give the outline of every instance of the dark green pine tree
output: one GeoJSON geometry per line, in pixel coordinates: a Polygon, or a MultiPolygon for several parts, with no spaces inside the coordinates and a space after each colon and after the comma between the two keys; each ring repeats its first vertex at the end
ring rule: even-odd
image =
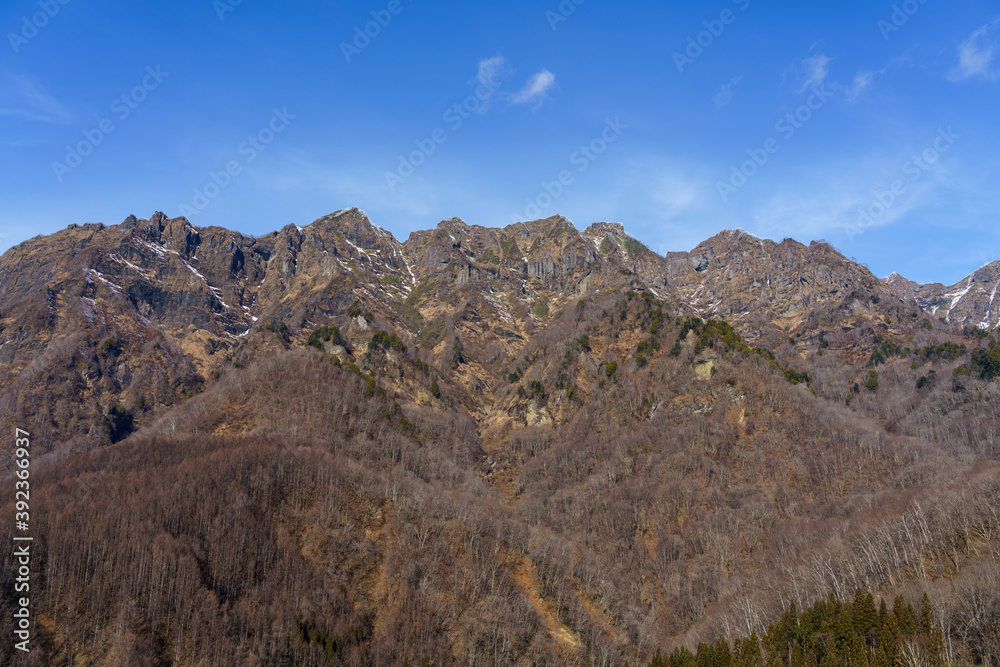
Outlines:
{"type": "Polygon", "coordinates": [[[841,653],[834,647],[830,647],[830,650],[825,652],[821,661],[820,662],[820,667],[847,667],[847,664],[843,658],[841,653]]]}
{"type": "Polygon", "coordinates": [[[933,612],[929,596],[925,593],[922,598],[919,626],[922,644],[926,650],[931,667],[941,667],[944,663],[943,655],[944,647],[943,636],[939,628],[935,627],[933,612]]]}
{"type": "Polygon", "coordinates": [[[921,606],[919,626],[919,634],[926,638],[931,635],[933,628],[933,613],[928,595],[925,592],[921,601],[921,606]]]}
{"type": "Polygon", "coordinates": [[[870,651],[866,642],[859,637],[852,644],[849,655],[851,667],[870,667],[869,656],[870,651]]]}
{"type": "MultiPolygon", "coordinates": [[[[328,665],[329,664],[333,664],[336,657],[337,649],[335,639],[327,635],[324,648],[328,665]]],[[[408,667],[408,658],[404,662],[404,667],[408,667]]]]}
{"type": "Polygon", "coordinates": [[[780,658],[781,651],[778,645],[778,627],[774,623],[770,623],[766,631],[761,637],[761,643],[762,653],[764,657],[764,663],[766,667],[784,667],[784,663],[780,658]]]}
{"type": "Polygon", "coordinates": [[[831,629],[841,613],[843,606],[842,602],[836,597],[832,591],[828,595],[827,610],[827,618],[831,625],[830,624],[831,629]]]}
{"type": "Polygon", "coordinates": [[[296,614],[295,624],[296,638],[303,642],[305,641],[306,635],[304,628],[302,615],[301,610],[298,610],[296,614]]]}
{"type": "Polygon", "coordinates": [[[871,664],[871,667],[894,667],[894,658],[895,642],[893,641],[888,643],[881,643],[876,651],[874,660],[871,664]]]}
{"type": "Polygon", "coordinates": [[[913,637],[916,634],[918,622],[912,606],[904,600],[901,596],[897,596],[894,601],[893,608],[893,614],[896,618],[900,633],[907,638],[913,637]]]}
{"type": "Polygon", "coordinates": [[[698,664],[695,656],[685,646],[679,646],[673,651],[668,660],[664,658],[663,665],[671,667],[694,667],[698,664]]]}
{"type": "Polygon", "coordinates": [[[805,667],[805,656],[801,642],[797,642],[792,645],[790,658],[789,667],[805,667]]]}
{"type": "Polygon", "coordinates": [[[900,632],[896,615],[892,614],[886,614],[885,621],[882,623],[879,634],[879,647],[886,645],[890,646],[894,644],[897,636],[900,632]]]}
{"type": "Polygon", "coordinates": [[[884,598],[880,600],[878,616],[877,622],[877,626],[880,632],[885,625],[888,621],[889,615],[886,603],[884,598]]]}
{"type": "Polygon", "coordinates": [[[737,667],[761,667],[762,661],[762,653],[759,638],[755,632],[742,641],[739,648],[736,652],[736,663],[737,667]]]}
{"type": "Polygon", "coordinates": [[[945,664],[945,647],[943,634],[939,627],[935,627],[932,631],[927,643],[927,649],[929,660],[931,667],[943,667],[945,664]]]}
{"type": "MultiPolygon", "coordinates": [[[[878,642],[878,646],[873,667],[894,667],[897,656],[897,640],[901,639],[897,620],[895,615],[886,611],[884,620],[879,629],[878,642]]],[[[882,615],[882,610],[886,608],[884,599],[880,609],[880,618],[882,615]]]]}
{"type": "Polygon", "coordinates": [[[817,602],[811,607],[805,610],[800,617],[800,625],[802,638],[805,641],[815,634],[824,631],[823,627],[827,618],[827,609],[826,602],[821,600],[817,602]]]}
{"type": "Polygon", "coordinates": [[[836,620],[833,634],[836,650],[843,655],[849,654],[855,642],[856,633],[854,628],[853,615],[853,608],[850,606],[843,606],[836,620]]]}
{"type": "Polygon", "coordinates": [[[721,636],[716,642],[714,646],[714,663],[715,667],[730,667],[733,663],[733,657],[728,643],[721,636]]]}
{"type": "MultiPolygon", "coordinates": [[[[714,667],[714,662],[715,658],[713,645],[703,642],[702,641],[697,648],[695,656],[695,664],[699,667],[714,667]]],[[[675,667],[673,660],[671,662],[672,667],[675,667]]]]}
{"type": "Polygon", "coordinates": [[[879,622],[878,613],[871,593],[863,593],[860,588],[856,592],[853,604],[853,609],[854,627],[856,632],[870,647],[874,647],[875,632],[879,622]]]}
{"type": "Polygon", "coordinates": [[[775,638],[773,644],[774,648],[779,654],[784,664],[791,665],[791,648],[801,642],[801,634],[798,614],[795,601],[791,600],[788,608],[782,616],[776,629],[775,638]]]}

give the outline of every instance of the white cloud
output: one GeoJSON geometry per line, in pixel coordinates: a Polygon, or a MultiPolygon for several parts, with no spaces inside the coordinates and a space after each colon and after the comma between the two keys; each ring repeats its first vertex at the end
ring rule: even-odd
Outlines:
{"type": "Polygon", "coordinates": [[[507,74],[506,62],[503,56],[498,55],[491,58],[480,60],[476,80],[477,82],[490,89],[494,89],[500,84],[499,79],[503,77],[507,74]]]}
{"type": "Polygon", "coordinates": [[[507,78],[511,73],[503,56],[498,55],[480,60],[478,65],[477,74],[472,83],[477,84],[476,94],[480,97],[481,104],[478,113],[485,114],[490,108],[494,96],[503,84],[503,80],[507,78]]]}
{"type": "MultiPolygon", "coordinates": [[[[530,77],[523,88],[516,93],[506,92],[501,93],[503,98],[513,104],[531,104],[540,105],[549,91],[555,84],[555,75],[546,69],[542,70],[530,77]]],[[[484,87],[491,96],[500,89],[505,79],[509,78],[513,72],[507,65],[505,58],[501,55],[479,60],[475,82],[484,87]]],[[[487,110],[488,104],[484,102],[481,112],[487,110]]]]}
{"type": "Polygon", "coordinates": [[[72,121],[72,113],[63,105],[44,89],[41,84],[27,76],[19,76],[8,74],[3,77],[0,89],[0,116],[12,116],[34,121],[62,124],[66,124],[72,121]]]}
{"type": "Polygon", "coordinates": [[[897,67],[905,64],[905,59],[897,59],[878,70],[863,69],[858,71],[849,85],[840,82],[830,77],[830,69],[834,59],[822,53],[818,53],[812,56],[804,58],[793,63],[785,72],[785,81],[790,77],[800,82],[799,93],[804,93],[814,87],[826,87],[835,92],[844,94],[848,102],[855,103],[862,95],[871,90],[878,79],[887,74],[891,67],[897,67]]]}
{"type": "Polygon", "coordinates": [[[734,95],[733,91],[735,87],[740,81],[742,77],[735,77],[727,83],[723,85],[713,99],[716,106],[720,108],[729,104],[732,100],[734,95]]]}
{"type": "Polygon", "coordinates": [[[889,68],[903,64],[897,60],[878,70],[874,70],[864,69],[854,75],[854,81],[844,89],[844,93],[847,97],[848,102],[857,102],[859,97],[870,91],[875,84],[876,80],[884,76],[889,72],[889,68]]]}
{"type": "Polygon", "coordinates": [[[958,46],[959,64],[951,71],[950,78],[954,81],[966,80],[978,76],[992,80],[1000,78],[1000,72],[994,65],[997,43],[996,35],[1000,22],[998,18],[974,31],[970,37],[958,46]]]}
{"type": "Polygon", "coordinates": [[[532,103],[541,104],[545,96],[555,83],[555,75],[545,68],[530,78],[523,89],[511,97],[512,102],[516,104],[525,104],[532,103]]]}
{"type": "Polygon", "coordinates": [[[808,58],[804,59],[801,63],[804,81],[799,91],[804,91],[814,85],[822,84],[825,80],[829,72],[829,65],[833,60],[824,54],[820,53],[808,58]]]}
{"type": "MultiPolygon", "coordinates": [[[[867,70],[862,70],[856,74],[853,83],[847,88],[846,93],[848,101],[855,102],[860,96],[871,88],[874,82],[877,73],[867,70]]],[[[885,73],[883,70],[877,74],[885,73]]]]}

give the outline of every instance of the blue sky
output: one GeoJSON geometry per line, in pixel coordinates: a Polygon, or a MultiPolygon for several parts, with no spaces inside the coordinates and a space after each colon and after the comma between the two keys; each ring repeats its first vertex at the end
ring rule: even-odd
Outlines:
{"type": "Polygon", "coordinates": [[[719,0],[704,3],[511,0],[503,3],[402,0],[277,3],[248,0],[186,0],[136,3],[119,0],[8,0],[0,11],[0,248],[83,221],[115,224],[129,215],[186,214],[198,226],[220,225],[254,235],[310,220],[355,205],[399,238],[453,216],[488,227],[561,213],[582,229],[594,221],[616,221],[656,251],[686,250],[724,228],[741,228],[765,238],[825,239],[881,276],[895,270],[916,280],[952,283],[1000,255],[1000,132],[1000,6],[986,0],[810,3],[754,0],[719,0]]]}

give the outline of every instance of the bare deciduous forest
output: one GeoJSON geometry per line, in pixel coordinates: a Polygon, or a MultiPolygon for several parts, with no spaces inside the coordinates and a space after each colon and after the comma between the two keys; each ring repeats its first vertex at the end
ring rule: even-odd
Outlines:
{"type": "Polygon", "coordinates": [[[39,607],[46,619],[35,664],[64,664],[86,656],[113,664],[453,664],[637,664],[673,646],[764,636],[790,599],[803,608],[830,594],[846,601],[858,587],[891,601],[898,593],[913,604],[929,594],[947,659],[996,663],[1000,486],[994,463],[949,454],[906,435],[885,433],[873,422],[845,418],[847,408],[818,401],[757,356],[720,355],[710,388],[698,387],[676,360],[648,373],[654,395],[718,392],[713,411],[691,417],[638,395],[639,382],[610,382],[564,426],[525,428],[510,434],[505,455],[519,466],[513,503],[474,471],[483,454],[474,422],[456,411],[404,410],[390,398],[368,390],[363,378],[309,352],[296,352],[233,375],[122,444],[66,460],[39,473],[39,607]],[[624,424],[612,415],[643,413],[649,415],[624,424]]]}

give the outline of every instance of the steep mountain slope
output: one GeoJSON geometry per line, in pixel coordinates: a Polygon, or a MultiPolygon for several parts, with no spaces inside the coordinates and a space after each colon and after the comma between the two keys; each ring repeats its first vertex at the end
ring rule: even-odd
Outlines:
{"type": "MultiPolygon", "coordinates": [[[[861,585],[895,591],[981,564],[998,554],[998,467],[884,431],[878,421],[817,398],[760,354],[744,351],[729,330],[703,326],[685,331],[658,301],[635,294],[589,302],[556,324],[586,330],[587,344],[542,339],[531,364],[497,401],[508,428],[481,436],[475,419],[444,394],[427,405],[391,396],[398,377],[393,369],[412,353],[373,348],[367,374],[313,349],[283,352],[224,376],[207,391],[174,407],[124,442],[47,467],[35,478],[39,639],[34,665],[70,662],[86,655],[133,664],[181,663],[326,664],[327,654],[346,664],[460,663],[477,664],[617,664],[640,661],[677,640],[698,641],[729,631],[758,631],[789,597],[804,602],[861,585]],[[648,362],[640,367],[631,341],[647,341],[648,362]],[[552,416],[529,425],[530,401],[552,416]],[[968,526],[969,538],[956,540],[955,525],[968,526]]],[[[1,525],[12,525],[13,504],[0,509],[1,525]]],[[[12,571],[4,568],[0,586],[10,591],[12,571]]]]}
{"type": "Polygon", "coordinates": [[[673,253],[667,257],[667,278],[701,312],[730,320],[753,315],[760,321],[794,329],[816,308],[842,299],[852,292],[859,291],[881,295],[888,294],[866,269],[848,260],[827,244],[815,242],[808,248],[790,239],[778,243],[753,237],[742,231],[722,233],[701,244],[682,259],[673,253]]]}

